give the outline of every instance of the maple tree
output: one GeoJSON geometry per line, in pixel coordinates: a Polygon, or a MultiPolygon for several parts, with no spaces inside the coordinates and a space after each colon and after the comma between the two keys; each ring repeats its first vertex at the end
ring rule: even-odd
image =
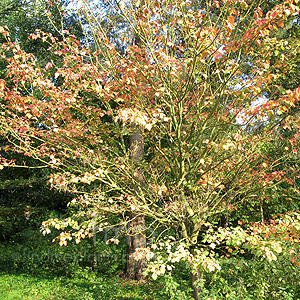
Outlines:
{"type": "MultiPolygon", "coordinates": [[[[289,182],[298,174],[294,163],[298,158],[299,135],[294,135],[288,148],[279,138],[278,129],[281,114],[285,113],[299,101],[300,87],[289,90],[274,84],[279,75],[277,69],[288,71],[294,66],[283,59],[270,68],[274,48],[283,43],[289,49],[289,41],[278,41],[275,36],[279,27],[299,12],[298,1],[286,0],[264,15],[257,1],[230,0],[200,2],[198,9],[191,9],[191,1],[130,1],[114,4],[114,11],[125,23],[119,39],[124,46],[124,54],[118,50],[93,12],[98,11],[88,1],[79,9],[92,27],[94,44],[82,43],[66,30],[62,40],[38,29],[29,37],[34,40],[39,39],[49,44],[49,50],[61,60],[47,62],[41,67],[33,55],[22,50],[18,44],[11,42],[7,28],[1,26],[1,33],[7,39],[1,48],[2,57],[8,64],[10,84],[0,78],[1,113],[0,131],[14,146],[7,147],[7,151],[18,151],[37,159],[44,165],[50,166],[53,171],[49,182],[52,186],[79,195],[69,204],[78,208],[78,214],[64,220],[52,219],[44,222],[44,234],[53,226],[64,231],[58,237],[61,246],[74,238],[77,244],[85,236],[92,236],[95,223],[101,231],[106,226],[109,214],[116,214],[124,228],[135,219],[149,217],[151,225],[177,229],[187,244],[190,254],[197,256],[198,237],[209,217],[227,210],[234,210],[241,201],[260,201],[260,194],[283,181],[289,182]],[[271,145],[275,140],[281,156],[269,157],[266,145],[271,145]],[[134,159],[135,153],[139,152],[139,142],[129,142],[129,138],[137,134],[146,152],[134,159]],[[274,98],[263,97],[270,91],[280,90],[280,97],[274,98]]],[[[195,282],[199,280],[197,272],[192,274],[195,300],[199,298],[195,282]]],[[[139,246],[135,246],[131,257],[140,258],[139,246]]],[[[1,168],[15,163],[1,158],[1,168]]],[[[142,229],[134,234],[145,234],[143,223],[142,229]]]]}

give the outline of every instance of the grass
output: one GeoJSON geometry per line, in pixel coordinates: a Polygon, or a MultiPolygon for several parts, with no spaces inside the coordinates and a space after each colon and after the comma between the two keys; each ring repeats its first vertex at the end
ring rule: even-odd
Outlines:
{"type": "Polygon", "coordinates": [[[154,299],[167,299],[167,297],[160,294],[160,288],[148,283],[138,283],[130,280],[126,280],[116,277],[97,277],[93,279],[87,278],[71,278],[49,275],[35,275],[23,273],[9,274],[0,271],[0,287],[2,300],[24,299],[40,299],[79,300],[83,299],[88,300],[119,300],[123,299],[131,300],[154,299]]]}
{"type": "Polygon", "coordinates": [[[38,230],[25,230],[20,234],[16,235],[11,241],[4,244],[0,243],[0,300],[23,299],[50,299],[69,300],[73,299],[78,300],[84,299],[89,300],[118,300],[125,299],[129,300],[156,299],[160,300],[169,299],[162,291],[161,285],[157,282],[138,282],[123,278],[119,275],[124,269],[124,263],[120,260],[115,260],[115,257],[122,256],[122,247],[114,248],[101,242],[95,250],[88,241],[84,241],[78,245],[68,245],[68,247],[61,247],[56,243],[52,243],[50,239],[42,236],[38,230]],[[92,270],[89,261],[83,261],[85,253],[88,256],[94,253],[106,254],[110,261],[105,256],[100,260],[96,270],[92,270]],[[48,253],[57,255],[49,259],[48,253]],[[74,258],[76,256],[78,260],[77,263],[74,258]],[[42,257],[46,258],[44,261],[42,257]]]}

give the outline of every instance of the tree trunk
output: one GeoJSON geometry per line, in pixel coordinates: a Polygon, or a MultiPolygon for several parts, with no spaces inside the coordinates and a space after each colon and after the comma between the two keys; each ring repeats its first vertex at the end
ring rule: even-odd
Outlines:
{"type": "Polygon", "coordinates": [[[198,289],[196,285],[195,285],[200,279],[199,274],[191,274],[191,283],[192,291],[192,295],[195,300],[199,300],[201,299],[199,293],[199,287],[198,289]]]}
{"type": "Polygon", "coordinates": [[[146,245],[146,239],[143,233],[145,226],[145,221],[144,216],[136,216],[132,215],[133,218],[129,225],[129,233],[127,237],[127,267],[126,274],[128,278],[133,279],[139,280],[143,279],[143,271],[146,266],[146,260],[143,258],[137,260],[133,257],[137,248],[144,248],[146,245]],[[140,231],[142,233],[136,233],[140,231]]]}
{"type": "MultiPolygon", "coordinates": [[[[134,257],[137,248],[146,248],[146,237],[144,233],[145,229],[145,220],[144,216],[137,213],[131,212],[129,213],[130,221],[127,230],[128,230],[127,241],[127,257],[126,276],[132,279],[141,280],[143,277],[142,273],[146,265],[146,259],[144,258],[137,260],[134,257]]],[[[143,159],[144,151],[144,140],[142,135],[137,129],[132,135],[130,141],[130,156],[134,164],[139,162],[143,159]]],[[[144,184],[144,179],[142,170],[138,166],[134,175],[136,179],[136,195],[138,198],[138,186],[144,184]]]]}
{"type": "MultiPolygon", "coordinates": [[[[195,300],[200,300],[201,298],[199,294],[199,289],[201,289],[203,288],[199,286],[199,282],[203,277],[203,272],[200,276],[199,272],[195,273],[196,274],[191,273],[191,279],[192,295],[195,300]]],[[[193,256],[196,254],[194,246],[191,246],[190,251],[190,252],[193,256]]],[[[197,235],[198,238],[199,232],[199,231],[197,228],[195,234],[194,240],[197,235]]],[[[196,242],[196,240],[193,241],[196,242]]]]}

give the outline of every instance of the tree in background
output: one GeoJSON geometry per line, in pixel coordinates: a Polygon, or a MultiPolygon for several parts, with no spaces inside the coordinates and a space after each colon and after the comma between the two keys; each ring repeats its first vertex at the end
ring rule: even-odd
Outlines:
{"type": "Polygon", "coordinates": [[[40,60],[49,59],[46,46],[42,41],[30,40],[28,38],[37,28],[49,32],[58,37],[63,34],[63,29],[68,29],[71,33],[76,35],[80,39],[84,38],[81,25],[76,14],[69,8],[70,0],[58,1],[52,1],[51,4],[47,2],[39,0],[30,1],[24,0],[16,1],[12,0],[8,0],[1,3],[0,10],[1,16],[0,23],[2,26],[7,25],[10,31],[11,39],[21,45],[22,49],[33,54],[40,60]]]}
{"type": "MultiPolygon", "coordinates": [[[[51,226],[64,230],[58,238],[62,246],[74,238],[76,242],[92,233],[93,225],[98,224],[100,230],[107,226],[108,216],[115,213],[124,229],[136,218],[146,216],[152,225],[177,230],[185,241],[192,264],[192,283],[195,299],[199,299],[197,284],[199,280],[199,268],[215,269],[217,265],[211,252],[207,254],[199,246],[200,235],[209,217],[234,208],[241,202],[260,201],[260,193],[298,175],[294,164],[298,159],[298,135],[288,148],[279,140],[276,145],[280,154],[275,159],[269,156],[266,145],[278,139],[278,115],[296,104],[299,99],[300,89],[283,90],[277,99],[266,99],[263,104],[256,104],[273,86],[279,75],[270,65],[274,45],[280,42],[273,36],[286,19],[300,11],[294,1],[288,0],[264,14],[256,2],[224,1],[203,2],[198,10],[192,10],[188,1],[155,1],[115,3],[115,14],[125,21],[124,31],[120,33],[120,39],[126,46],[124,54],[117,50],[101,23],[93,15],[88,5],[81,8],[85,16],[90,18],[96,40],[93,48],[88,48],[71,34],[61,39],[42,31],[32,34],[30,39],[48,42],[52,53],[61,59],[61,63],[47,62],[44,68],[40,67],[33,56],[11,42],[7,29],[2,27],[1,31],[8,41],[2,45],[3,51],[12,51],[13,57],[2,56],[7,62],[13,87],[1,79],[1,133],[7,137],[14,146],[14,150],[22,152],[51,167],[53,171],[50,182],[53,187],[74,193],[77,197],[71,204],[78,207],[78,214],[66,220],[51,219],[44,223],[44,233],[49,232],[51,226]],[[129,137],[138,131],[144,142],[145,154],[143,159],[132,159],[132,154],[139,147],[129,149],[129,137]],[[245,64],[250,62],[252,68],[245,73],[245,64]],[[59,85],[49,75],[52,71],[59,85]]],[[[131,256],[137,259],[143,256],[143,249],[136,248],[131,256]]],[[[271,257],[270,250],[264,247],[264,251],[271,257]]],[[[292,65],[287,64],[286,68],[292,69],[292,65]]],[[[134,234],[144,234],[143,230],[134,234]]]]}

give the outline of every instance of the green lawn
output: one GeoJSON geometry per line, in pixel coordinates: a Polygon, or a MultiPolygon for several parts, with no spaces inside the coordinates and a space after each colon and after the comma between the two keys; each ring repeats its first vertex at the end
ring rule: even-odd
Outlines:
{"type": "Polygon", "coordinates": [[[159,289],[148,284],[135,282],[121,279],[117,277],[105,278],[107,277],[98,277],[94,279],[71,279],[64,277],[40,275],[31,275],[23,273],[15,274],[9,274],[2,272],[0,275],[0,282],[1,300],[24,299],[54,299],[67,300],[72,299],[76,300],[83,299],[115,300],[124,299],[132,300],[153,299],[167,299],[167,297],[159,294],[159,289]]]}

